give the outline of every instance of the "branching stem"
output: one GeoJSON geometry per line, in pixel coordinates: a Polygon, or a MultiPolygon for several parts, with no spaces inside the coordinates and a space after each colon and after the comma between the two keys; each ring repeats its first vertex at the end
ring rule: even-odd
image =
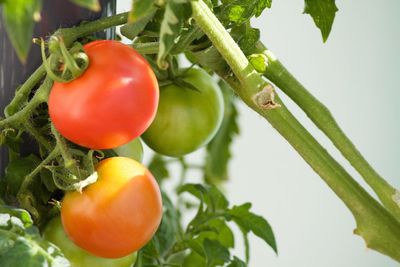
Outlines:
{"type": "MultiPolygon", "coordinates": [[[[233,78],[223,77],[231,86],[247,105],[270,122],[275,129],[288,141],[305,160],[323,179],[342,200],[354,215],[357,223],[356,233],[363,237],[369,247],[400,261],[400,223],[359,185],[344,169],[316,140],[296,119],[278,98],[277,102],[281,104],[281,108],[270,110],[263,109],[252,100],[254,96],[254,89],[251,85],[255,83],[266,84],[262,78],[251,74],[250,68],[245,66],[250,76],[244,76],[240,70],[243,66],[243,54],[234,42],[223,26],[208,7],[202,0],[192,1],[193,17],[221,54],[226,60],[240,82],[233,78]],[[246,81],[248,77],[250,81],[246,81]]],[[[206,66],[212,69],[214,66],[206,66]]]]}

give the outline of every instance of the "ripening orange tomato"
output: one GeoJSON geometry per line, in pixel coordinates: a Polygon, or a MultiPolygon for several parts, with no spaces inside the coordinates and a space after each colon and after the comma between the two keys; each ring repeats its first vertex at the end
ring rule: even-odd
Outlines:
{"type": "Polygon", "coordinates": [[[61,203],[61,216],[64,229],[70,239],[77,245],[91,253],[100,257],[111,258],[119,258],[130,254],[144,246],[152,237],[160,224],[162,216],[162,203],[160,190],[156,181],[148,170],[141,164],[132,159],[121,157],[113,157],[101,161],[96,167],[98,181],[84,188],[82,193],[76,191],[67,193],[61,203]]]}

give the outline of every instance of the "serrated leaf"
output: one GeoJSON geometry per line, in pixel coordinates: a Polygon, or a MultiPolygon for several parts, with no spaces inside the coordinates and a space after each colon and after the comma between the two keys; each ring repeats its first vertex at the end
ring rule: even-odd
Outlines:
{"type": "Polygon", "coordinates": [[[150,15],[155,12],[156,8],[155,4],[155,0],[144,0],[146,1],[140,0],[133,0],[132,3],[132,7],[128,17],[128,22],[131,23],[135,23],[150,15]]]}
{"type": "Polygon", "coordinates": [[[234,0],[232,1],[222,1],[227,3],[223,5],[221,14],[220,15],[223,21],[232,23],[236,24],[240,24],[249,20],[255,16],[257,17],[261,15],[264,10],[271,7],[272,0],[234,0]]]}
{"type": "Polygon", "coordinates": [[[258,42],[260,38],[260,33],[259,29],[253,28],[251,27],[250,23],[244,23],[240,25],[233,27],[230,33],[231,35],[238,44],[241,49],[245,55],[249,55],[255,52],[255,46],[254,44],[258,42]]]}
{"type": "Polygon", "coordinates": [[[154,245],[157,250],[157,255],[163,256],[171,249],[175,242],[180,229],[179,222],[179,216],[173,204],[166,194],[162,193],[163,204],[164,210],[163,214],[162,221],[156,233],[153,238],[154,245]]]}
{"type": "MultiPolygon", "coordinates": [[[[133,40],[138,34],[142,32],[153,17],[155,13],[156,9],[155,8],[147,14],[145,16],[141,15],[139,19],[135,18],[134,17],[135,22],[133,23],[128,23],[121,27],[120,30],[121,34],[127,38],[131,40],[133,40]]],[[[140,1],[143,2],[147,2],[145,1],[140,1]]]]}
{"type": "Polygon", "coordinates": [[[191,13],[191,6],[189,0],[168,0],[166,5],[163,19],[161,24],[160,33],[160,43],[159,52],[157,58],[157,63],[160,68],[164,69],[168,68],[168,64],[166,61],[166,59],[174,45],[175,45],[175,41],[181,32],[185,21],[188,19],[191,13]]]}
{"type": "Polygon", "coordinates": [[[184,192],[188,192],[206,204],[208,209],[213,212],[217,211],[224,210],[228,207],[229,203],[223,194],[213,185],[190,184],[185,184],[178,189],[178,193],[180,194],[184,192]]]}
{"type": "Polygon", "coordinates": [[[199,235],[197,239],[201,242],[202,242],[206,239],[216,240],[221,243],[224,247],[229,248],[233,248],[234,246],[234,236],[232,231],[224,220],[220,219],[215,219],[211,220],[208,220],[203,226],[204,231],[199,233],[199,235]]]}
{"type": "Polygon", "coordinates": [[[41,238],[38,229],[32,225],[32,220],[30,216],[26,211],[20,209],[16,209],[0,204],[0,266],[4,267],[25,266],[33,267],[52,266],[57,267],[70,266],[69,262],[63,255],[59,249],[50,243],[41,238]]]}
{"type": "Polygon", "coordinates": [[[217,240],[205,239],[203,243],[203,247],[206,257],[206,267],[210,267],[225,265],[223,264],[229,262],[230,258],[230,253],[228,249],[219,242],[217,240]]]}
{"type": "Polygon", "coordinates": [[[95,12],[99,12],[101,10],[101,6],[98,0],[69,0],[74,3],[80,6],[91,10],[95,12]]]}
{"type": "Polygon", "coordinates": [[[221,125],[218,131],[212,140],[207,146],[207,150],[204,176],[206,181],[212,184],[217,184],[220,182],[228,179],[228,164],[231,157],[231,147],[234,137],[239,134],[238,119],[238,113],[235,104],[233,90],[224,82],[220,82],[220,88],[223,93],[225,110],[224,111],[224,117],[221,125]]]}
{"type": "Polygon", "coordinates": [[[42,4],[42,0],[8,0],[4,2],[2,10],[3,14],[4,25],[7,32],[10,40],[21,62],[25,62],[27,58],[30,48],[32,41],[31,42],[35,22],[40,20],[40,12],[42,4]]]}
{"type": "Polygon", "coordinates": [[[267,221],[262,217],[253,213],[250,211],[251,203],[246,203],[239,206],[235,206],[227,212],[232,216],[233,221],[240,227],[242,231],[253,232],[257,236],[262,239],[277,253],[277,248],[275,238],[271,227],[267,221]]]}
{"type": "Polygon", "coordinates": [[[305,4],[304,13],[309,14],[313,18],[314,22],[321,32],[324,43],[326,41],[331,31],[332,25],[334,21],[335,15],[338,10],[334,0],[305,0],[305,4]]]}

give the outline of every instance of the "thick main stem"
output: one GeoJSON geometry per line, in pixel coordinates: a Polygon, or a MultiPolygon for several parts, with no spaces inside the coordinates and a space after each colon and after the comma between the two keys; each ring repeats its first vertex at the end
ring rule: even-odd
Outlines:
{"type": "MultiPolygon", "coordinates": [[[[246,104],[270,122],[279,132],[296,150],[306,161],[323,179],[342,200],[351,211],[357,222],[357,233],[361,235],[366,241],[368,246],[399,261],[400,261],[400,223],[389,213],[356,182],[343,168],[313,137],[297,120],[283,104],[281,108],[273,110],[266,110],[253,101],[254,88],[249,88],[250,83],[244,82],[238,83],[233,79],[223,77],[228,81],[246,104]]],[[[232,64],[231,60],[233,60],[229,45],[232,41],[226,40],[221,41],[217,34],[221,36],[221,32],[226,31],[221,23],[216,19],[209,19],[215,16],[203,1],[192,1],[193,16],[198,24],[210,39],[224,58],[230,58],[226,61],[232,68],[236,68],[236,64],[232,64]],[[220,50],[221,46],[226,48],[220,50]]],[[[266,83],[260,77],[257,82],[260,84],[266,83]]],[[[230,36],[225,34],[223,38],[232,39],[230,36]]],[[[236,55],[239,60],[241,55],[236,55]]],[[[252,83],[257,81],[255,78],[252,83]]],[[[214,66],[206,66],[212,68],[214,66]]]]}
{"type": "Polygon", "coordinates": [[[318,128],[322,130],[326,135],[334,144],[343,155],[360,174],[374,191],[387,209],[400,221],[400,205],[394,201],[393,197],[396,193],[395,189],[375,171],[342,130],[326,106],[319,101],[293,76],[275,56],[260,43],[256,46],[261,54],[262,52],[268,59],[268,63],[266,68],[265,75],[268,79],[276,85],[296,103],[307,115],[315,124],[318,128]]]}

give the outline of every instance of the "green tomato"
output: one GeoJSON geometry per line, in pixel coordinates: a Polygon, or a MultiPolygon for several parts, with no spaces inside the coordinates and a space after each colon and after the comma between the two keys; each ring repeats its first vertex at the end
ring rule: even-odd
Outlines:
{"type": "Polygon", "coordinates": [[[142,136],[143,141],[151,148],[158,153],[175,157],[179,157],[194,151],[205,145],[210,141],[217,131],[221,123],[223,116],[223,96],[217,83],[208,73],[201,69],[192,69],[186,71],[182,77],[184,82],[193,85],[197,90],[180,84],[173,83],[160,88],[160,97],[158,109],[155,119],[150,126],[142,136]]]}
{"type": "Polygon", "coordinates": [[[137,138],[126,144],[113,149],[118,156],[127,157],[135,160],[139,162],[142,162],[143,158],[143,147],[141,142],[139,138],[137,138]]]}
{"type": "Polygon", "coordinates": [[[122,258],[114,259],[101,258],[90,254],[76,245],[67,237],[65,233],[61,222],[61,218],[58,216],[50,221],[46,227],[44,233],[44,238],[59,247],[62,252],[66,258],[70,261],[72,267],[129,267],[133,265],[136,259],[136,253],[122,258]]]}

